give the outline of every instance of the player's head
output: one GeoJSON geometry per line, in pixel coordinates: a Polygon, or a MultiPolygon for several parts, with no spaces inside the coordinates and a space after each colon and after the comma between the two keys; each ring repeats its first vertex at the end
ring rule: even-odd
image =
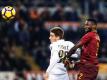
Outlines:
{"type": "Polygon", "coordinates": [[[85,26],[84,27],[86,32],[89,32],[93,30],[96,30],[97,26],[97,21],[94,19],[87,19],[85,22],[85,26]]]}
{"type": "Polygon", "coordinates": [[[50,38],[51,43],[54,42],[56,42],[58,40],[63,39],[64,33],[63,29],[59,27],[55,27],[50,30],[50,35],[49,40],[50,38]]]}

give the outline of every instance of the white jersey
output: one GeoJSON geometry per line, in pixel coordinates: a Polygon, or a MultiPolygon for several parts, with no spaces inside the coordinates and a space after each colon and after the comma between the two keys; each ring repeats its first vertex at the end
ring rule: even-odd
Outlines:
{"type": "Polygon", "coordinates": [[[67,72],[66,66],[65,68],[64,65],[61,61],[59,64],[60,58],[60,56],[63,56],[62,52],[65,53],[69,51],[74,45],[72,42],[63,40],[63,39],[59,40],[58,41],[51,44],[50,45],[51,55],[50,59],[50,63],[48,67],[46,72],[49,74],[66,74],[67,72]]]}

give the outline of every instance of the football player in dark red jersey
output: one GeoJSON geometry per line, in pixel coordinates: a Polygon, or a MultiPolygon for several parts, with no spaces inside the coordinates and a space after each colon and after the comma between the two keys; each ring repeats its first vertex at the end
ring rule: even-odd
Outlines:
{"type": "Polygon", "coordinates": [[[80,40],[73,48],[71,48],[67,56],[68,58],[78,49],[76,48],[82,47],[81,55],[80,59],[79,68],[79,72],[77,80],[96,80],[96,79],[98,72],[98,56],[97,58],[99,46],[100,40],[99,35],[97,33],[97,24],[96,20],[92,19],[87,19],[85,22],[85,23],[84,27],[86,32],[87,32],[80,40]]]}

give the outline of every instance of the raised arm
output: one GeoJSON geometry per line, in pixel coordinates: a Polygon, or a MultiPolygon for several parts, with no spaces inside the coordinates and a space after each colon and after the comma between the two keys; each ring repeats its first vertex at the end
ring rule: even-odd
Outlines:
{"type": "Polygon", "coordinates": [[[74,54],[77,49],[83,45],[81,41],[79,41],[75,46],[71,48],[67,55],[67,57],[69,57],[73,54],[74,54]]]}

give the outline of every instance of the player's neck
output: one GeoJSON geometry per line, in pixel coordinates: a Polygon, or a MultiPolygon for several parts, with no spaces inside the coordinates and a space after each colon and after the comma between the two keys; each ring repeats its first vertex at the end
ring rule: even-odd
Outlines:
{"type": "Polygon", "coordinates": [[[65,39],[58,39],[57,42],[63,40],[65,39]]]}
{"type": "Polygon", "coordinates": [[[98,31],[94,29],[93,31],[92,29],[92,32],[96,32],[98,31]]]}

